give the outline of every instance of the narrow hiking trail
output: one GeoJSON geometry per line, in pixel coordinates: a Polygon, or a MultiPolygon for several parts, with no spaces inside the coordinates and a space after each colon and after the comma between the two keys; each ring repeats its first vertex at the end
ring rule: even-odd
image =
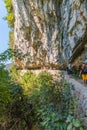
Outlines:
{"type": "Polygon", "coordinates": [[[65,71],[64,74],[65,80],[73,85],[75,90],[74,89],[74,93],[77,97],[78,104],[77,111],[77,115],[78,113],[79,117],[83,117],[84,119],[84,124],[86,127],[87,129],[87,84],[84,84],[82,80],[77,80],[72,77],[71,77],[68,75],[67,74],[65,71]]]}

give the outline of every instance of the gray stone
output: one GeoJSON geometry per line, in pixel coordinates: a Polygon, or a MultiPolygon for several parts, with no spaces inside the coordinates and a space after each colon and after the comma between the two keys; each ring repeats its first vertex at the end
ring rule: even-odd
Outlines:
{"type": "Polygon", "coordinates": [[[47,64],[58,64],[57,60],[56,59],[57,56],[60,57],[60,62],[64,61],[67,63],[70,59],[71,61],[76,58],[75,57],[76,53],[82,48],[81,44],[83,47],[86,42],[87,44],[87,40],[84,40],[84,36],[87,35],[86,31],[87,23],[87,4],[86,0],[82,1],[78,0],[61,0],[61,4],[59,1],[49,0],[43,0],[45,1],[39,0],[12,0],[13,2],[14,11],[15,15],[14,32],[14,48],[16,48],[21,51],[24,55],[28,53],[32,56],[30,56],[30,61],[29,60],[29,56],[25,56],[27,57],[22,60],[22,63],[24,63],[24,67],[31,61],[36,64],[42,64],[40,65],[47,64]]]}

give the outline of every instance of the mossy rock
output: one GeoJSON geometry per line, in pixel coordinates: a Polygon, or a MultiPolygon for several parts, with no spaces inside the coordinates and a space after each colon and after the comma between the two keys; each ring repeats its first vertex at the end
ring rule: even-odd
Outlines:
{"type": "Polygon", "coordinates": [[[43,65],[39,64],[31,64],[33,65],[28,64],[27,63],[26,68],[32,70],[40,69],[44,66],[43,65]]]}
{"type": "Polygon", "coordinates": [[[40,41],[36,42],[34,42],[32,46],[35,51],[37,52],[39,48],[43,43],[40,41]]]}
{"type": "Polygon", "coordinates": [[[33,130],[40,130],[37,126],[33,126],[32,129],[33,130]]]}
{"type": "Polygon", "coordinates": [[[28,39],[26,40],[30,39],[30,33],[31,27],[29,26],[27,27],[25,27],[24,30],[24,35],[25,39],[28,39]]]}

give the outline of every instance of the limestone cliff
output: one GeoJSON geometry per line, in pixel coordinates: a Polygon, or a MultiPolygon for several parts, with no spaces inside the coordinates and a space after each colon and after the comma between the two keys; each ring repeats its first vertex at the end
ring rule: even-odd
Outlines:
{"type": "MultiPolygon", "coordinates": [[[[75,57],[79,56],[82,52],[86,52],[87,51],[83,48],[86,47],[87,41],[87,1],[85,0],[12,0],[13,4],[15,17],[14,30],[14,47],[18,53],[19,54],[17,58],[15,60],[17,65],[23,67],[37,66],[37,67],[45,65],[56,66],[60,63],[62,64],[62,61],[67,63],[69,60],[74,61],[75,57]],[[22,59],[20,58],[22,55],[22,59]]],[[[85,54],[84,58],[87,58],[87,55],[85,54]]]]}

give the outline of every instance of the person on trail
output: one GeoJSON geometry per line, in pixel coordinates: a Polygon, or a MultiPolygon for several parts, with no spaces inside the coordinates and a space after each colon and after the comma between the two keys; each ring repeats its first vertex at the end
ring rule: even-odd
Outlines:
{"type": "Polygon", "coordinates": [[[86,63],[84,70],[84,81],[87,85],[87,65],[86,63]]]}
{"type": "Polygon", "coordinates": [[[72,73],[72,66],[69,62],[67,69],[67,73],[71,75],[72,73]]]}
{"type": "Polygon", "coordinates": [[[80,74],[82,78],[82,79],[84,82],[85,84],[85,73],[84,72],[85,68],[85,64],[83,63],[80,70],[80,74]]]}

